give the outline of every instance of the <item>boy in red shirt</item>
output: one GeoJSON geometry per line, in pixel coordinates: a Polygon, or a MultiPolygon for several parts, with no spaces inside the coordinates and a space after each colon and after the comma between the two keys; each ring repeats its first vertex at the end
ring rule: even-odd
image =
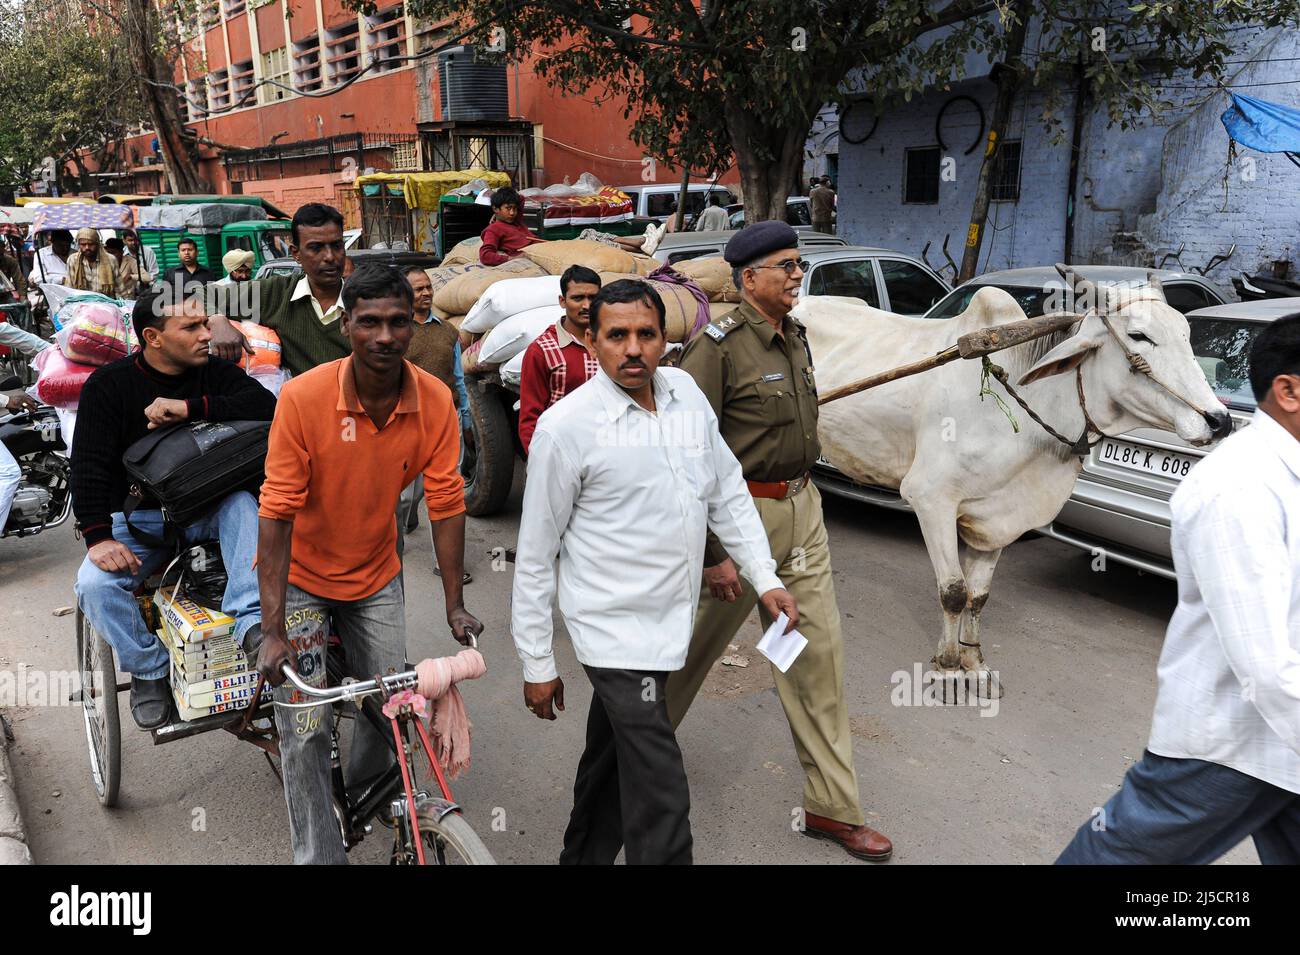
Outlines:
{"type": "Polygon", "coordinates": [[[483,233],[479,256],[481,264],[488,266],[499,265],[519,255],[524,248],[532,244],[545,241],[531,232],[522,222],[522,201],[517,191],[510,187],[505,187],[494,192],[490,200],[495,218],[483,233]]]}

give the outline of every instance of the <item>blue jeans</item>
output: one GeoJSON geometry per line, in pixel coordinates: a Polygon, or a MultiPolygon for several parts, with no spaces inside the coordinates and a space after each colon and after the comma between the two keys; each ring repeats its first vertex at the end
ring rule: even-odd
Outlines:
{"type": "MultiPolygon", "coordinates": [[[[404,593],[400,574],[371,596],[350,602],[316,596],[289,583],[285,596],[286,634],[292,646],[295,670],[305,683],[317,687],[326,687],[326,659],[331,619],[345,654],[346,674],[361,680],[406,669],[404,593]]],[[[346,864],[347,856],[335,814],[331,771],[334,721],[329,703],[307,708],[275,707],[285,794],[295,864],[346,864]]],[[[346,781],[350,788],[378,776],[394,765],[391,734],[377,729],[359,712],[354,720],[346,781]]],[[[301,702],[298,692],[287,682],[274,691],[278,702],[301,702]]]]}
{"type": "MultiPolygon", "coordinates": [[[[172,549],[144,544],[132,537],[122,513],[113,514],[113,537],[131,549],[142,563],[136,573],[102,571],[87,558],[80,567],[76,584],[78,603],[95,628],[113,648],[121,671],[143,679],[157,679],[167,676],[170,658],[166,649],[146,626],[133,593],[145,579],[161,570],[173,554],[172,549]]],[[[220,609],[236,619],[235,635],[242,645],[249,630],[261,620],[259,588],[254,566],[258,533],[257,503],[249,493],[240,490],[224,499],[214,512],[183,529],[183,541],[188,545],[218,539],[228,580],[220,609]]],[[[162,537],[164,521],[160,510],[139,510],[132,514],[131,523],[148,534],[162,537]]]]}
{"type": "Polygon", "coordinates": [[[1164,757],[1146,751],[1142,760],[1130,768],[1121,788],[1094,818],[1082,826],[1057,860],[1058,864],[1207,864],[1213,862],[1247,837],[1252,836],[1262,864],[1300,864],[1300,796],[1225,766],[1201,760],[1164,757]]]}

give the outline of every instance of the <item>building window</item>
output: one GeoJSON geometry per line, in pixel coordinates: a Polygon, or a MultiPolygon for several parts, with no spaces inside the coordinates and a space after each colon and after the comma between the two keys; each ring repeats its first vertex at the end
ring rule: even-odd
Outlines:
{"type": "Polygon", "coordinates": [[[229,71],[223,69],[211,72],[208,77],[208,108],[213,112],[228,110],[231,104],[229,71]]]}
{"type": "Polygon", "coordinates": [[[344,24],[324,31],[326,54],[325,59],[327,80],[330,87],[338,86],[357,74],[360,69],[359,34],[357,21],[353,20],[344,24]]]}
{"type": "Polygon", "coordinates": [[[911,204],[937,204],[939,195],[940,147],[930,147],[910,148],[905,150],[905,178],[903,202],[911,204]]]}
{"type": "Polygon", "coordinates": [[[245,11],[245,0],[221,0],[222,9],[226,19],[232,19],[245,11]]]}
{"type": "Polygon", "coordinates": [[[315,34],[293,45],[293,85],[298,91],[306,92],[319,90],[322,86],[322,78],[320,56],[319,37],[315,34]]]}
{"type": "Polygon", "coordinates": [[[1017,201],[1019,197],[1021,160],[1021,141],[1005,140],[996,153],[990,174],[989,191],[990,201],[1017,201]]]}
{"type": "Polygon", "coordinates": [[[255,81],[253,60],[232,64],[230,69],[232,104],[235,108],[253,105],[256,100],[253,91],[255,81]]]}
{"type": "Polygon", "coordinates": [[[397,69],[406,64],[396,58],[406,55],[406,29],[403,4],[399,4],[386,10],[380,11],[366,18],[367,40],[370,61],[375,63],[374,72],[381,73],[397,69]]]}
{"type": "Polygon", "coordinates": [[[202,27],[208,29],[215,26],[220,23],[221,15],[220,0],[216,0],[216,2],[202,2],[200,15],[202,27]]]}
{"type": "MultiPolygon", "coordinates": [[[[290,86],[290,67],[287,47],[281,47],[261,54],[261,67],[262,79],[290,86]]],[[[275,102],[286,98],[289,94],[287,90],[264,82],[258,89],[258,102],[263,104],[275,102]]]]}
{"type": "Polygon", "coordinates": [[[185,92],[185,111],[189,122],[193,122],[203,119],[208,113],[207,85],[205,79],[201,77],[187,82],[185,92]]]}

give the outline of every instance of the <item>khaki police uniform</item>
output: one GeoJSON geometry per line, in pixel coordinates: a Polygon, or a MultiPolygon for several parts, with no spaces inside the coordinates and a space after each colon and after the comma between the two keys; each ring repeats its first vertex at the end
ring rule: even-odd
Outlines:
{"type": "MultiPolygon", "coordinates": [[[[739,461],[767,533],[778,575],[797,602],[800,615],[798,627],[809,643],[786,673],[772,672],[806,778],[804,806],[810,812],[853,825],[863,824],[843,682],[843,645],[820,495],[807,476],[819,453],[814,372],[802,327],[787,317],[781,335],[748,302],[709,326],[687,346],[680,367],[691,374],[714,408],[722,436],[739,461]]],[[[680,723],[706,676],[758,601],[752,586],[741,577],[742,595],[734,602],[719,601],[703,590],[685,667],[669,675],[666,703],[674,726],[680,723]]],[[[704,563],[713,567],[728,555],[711,534],[704,563]]],[[[760,607],[764,628],[772,622],[760,607]]]]}

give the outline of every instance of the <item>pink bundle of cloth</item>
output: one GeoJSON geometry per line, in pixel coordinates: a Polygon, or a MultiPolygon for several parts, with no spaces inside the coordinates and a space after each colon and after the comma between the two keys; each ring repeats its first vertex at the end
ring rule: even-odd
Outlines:
{"type": "Polygon", "coordinates": [[[463,700],[455,684],[463,680],[480,678],[486,671],[486,663],[477,649],[464,649],[454,656],[422,660],[415,668],[419,679],[417,693],[433,702],[433,714],[431,723],[437,757],[453,779],[470,764],[470,724],[463,700]]]}
{"type": "Polygon", "coordinates": [[[85,365],[100,366],[127,356],[135,348],[134,335],[120,308],[116,304],[105,302],[86,301],[69,303],[60,312],[61,328],[56,337],[59,349],[69,361],[85,365]]]}
{"type": "Polygon", "coordinates": [[[44,403],[65,410],[75,410],[79,403],[80,394],[85,382],[96,370],[96,366],[78,363],[70,360],[57,348],[47,348],[38,354],[33,363],[38,371],[36,395],[44,403]]]}

